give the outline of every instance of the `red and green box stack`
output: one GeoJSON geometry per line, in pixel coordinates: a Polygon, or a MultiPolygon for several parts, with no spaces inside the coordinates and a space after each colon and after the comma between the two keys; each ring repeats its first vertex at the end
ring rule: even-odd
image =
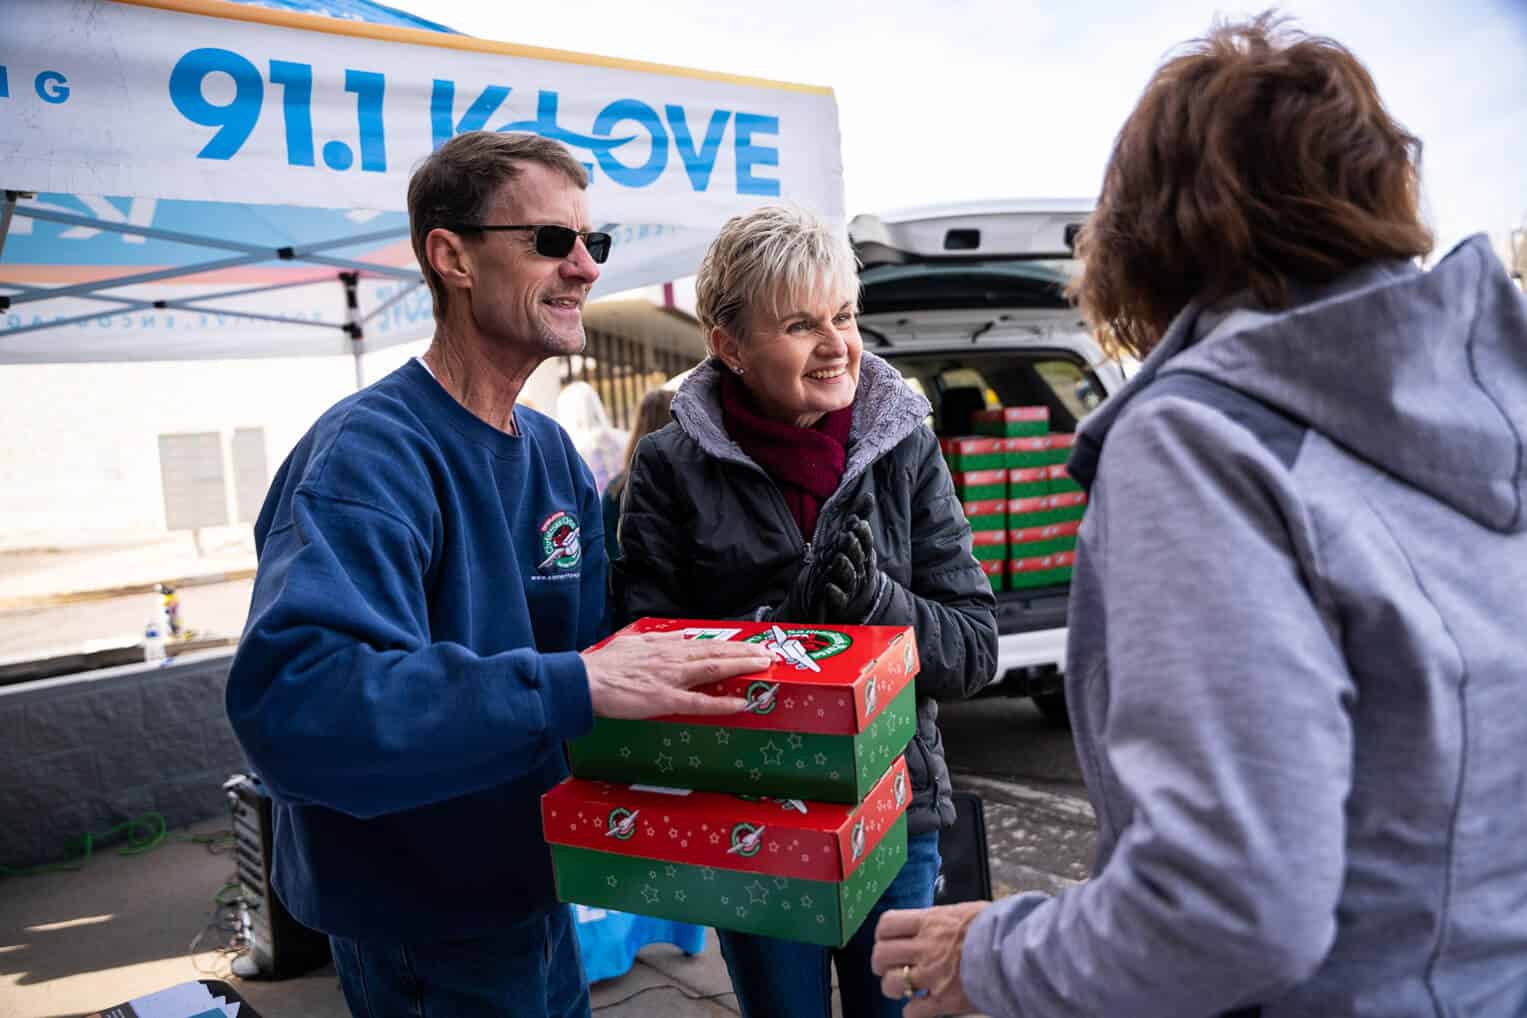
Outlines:
{"type": "Polygon", "coordinates": [[[973,531],[1007,530],[1007,509],[1008,499],[1004,498],[968,501],[962,502],[962,509],[973,531]]]}
{"type": "Polygon", "coordinates": [[[1008,502],[1008,516],[1010,529],[1024,529],[1058,523],[1080,520],[1084,516],[1086,505],[1086,494],[1080,491],[1013,499],[1008,502]]]}
{"type": "Polygon", "coordinates": [[[1050,493],[1050,483],[1047,472],[1048,468],[1041,466],[1008,468],[1007,498],[1012,499],[1046,495],[1050,493]]]}
{"type": "Polygon", "coordinates": [[[973,555],[978,561],[1005,560],[1008,556],[1010,534],[1005,530],[972,530],[973,555]]]}
{"type": "Polygon", "coordinates": [[[1076,520],[1035,527],[1014,529],[1008,532],[1009,557],[1013,559],[1035,558],[1075,550],[1079,525],[1076,520]]]}
{"type": "Polygon", "coordinates": [[[1081,487],[1070,475],[1066,468],[1075,444],[1075,433],[1056,433],[1048,436],[1053,461],[1046,468],[1046,477],[1050,487],[1050,493],[1056,494],[1082,491],[1081,487]]]}
{"type": "MultiPolygon", "coordinates": [[[[738,696],[748,703],[741,713],[720,717],[672,716],[642,722],[599,718],[590,734],[568,744],[573,776],[543,797],[543,820],[562,900],[832,946],[845,944],[906,859],[905,806],[911,794],[902,753],[915,731],[916,642],[911,627],[853,627],[696,620],[642,619],[625,631],[678,632],[691,639],[735,640],[762,644],[776,659],[767,671],[698,687],[705,693],[738,696]]],[[[1006,531],[990,531],[1005,543],[1006,531]]]]}
{"type": "Polygon", "coordinates": [[[1013,558],[1008,561],[1008,587],[1015,590],[1069,583],[1072,578],[1075,554],[1072,550],[1048,555],[1025,558],[1013,558]]]}
{"type": "Polygon", "coordinates": [[[551,850],[559,897],[566,901],[838,948],[850,940],[906,860],[906,808],[911,791],[904,759],[899,756],[862,801],[852,804],[823,804],[788,798],[764,798],[569,779],[542,797],[542,823],[551,850]]]}
{"type": "Polygon", "coordinates": [[[977,471],[1001,468],[1007,465],[1006,458],[1005,439],[988,437],[959,437],[940,439],[940,447],[951,472],[977,471]]]}
{"type": "Polygon", "coordinates": [[[977,411],[972,415],[972,425],[978,434],[1006,437],[1045,435],[1049,430],[1049,408],[1044,406],[1021,406],[977,411]]]}
{"type": "Polygon", "coordinates": [[[1086,495],[1065,468],[1075,444],[1075,433],[1049,433],[1049,409],[1041,405],[979,411],[973,415],[973,426],[980,436],[943,439],[941,445],[973,532],[973,553],[995,591],[1028,588],[1070,582],[1077,526],[1085,511],[1086,495]],[[1000,512],[992,501],[1004,498],[1000,512]],[[994,494],[1005,479],[1001,495],[994,494]]]}
{"type": "Polygon", "coordinates": [[[768,671],[698,687],[702,692],[746,698],[749,706],[740,714],[721,717],[672,716],[645,721],[597,718],[591,733],[569,743],[569,763],[576,777],[680,786],[697,790],[771,795],[843,803],[859,802],[911,739],[915,726],[916,642],[910,627],[853,627],[694,620],[641,619],[621,632],[643,633],[680,632],[690,639],[733,640],[764,645],[777,659],[768,671]]]}
{"type": "Polygon", "coordinates": [[[1008,471],[1005,467],[975,471],[953,471],[951,476],[957,493],[962,502],[997,500],[1007,498],[1008,471]]]}
{"type": "MultiPolygon", "coordinates": [[[[1005,580],[1007,590],[1017,590],[1070,582],[1078,529],[1086,507],[1086,494],[1078,490],[1009,500],[1009,552],[1005,580]]],[[[1047,469],[1064,470],[1060,465],[1047,469]]]]}
{"type": "Polygon", "coordinates": [[[1058,436],[1046,435],[1010,438],[1005,440],[1006,446],[1006,463],[1011,468],[1040,468],[1064,462],[1069,455],[1069,448],[1059,446],[1053,443],[1058,436]]]}

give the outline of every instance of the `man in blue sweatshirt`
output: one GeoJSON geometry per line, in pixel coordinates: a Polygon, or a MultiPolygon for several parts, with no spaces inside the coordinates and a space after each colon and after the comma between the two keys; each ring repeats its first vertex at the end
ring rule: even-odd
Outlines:
{"type": "Polygon", "coordinates": [[[589,1003],[568,909],[557,903],[539,812],[539,796],[566,775],[563,741],[588,731],[595,715],[623,718],[738,711],[743,701],[698,693],[691,686],[768,667],[768,655],[748,645],[631,636],[580,654],[606,634],[606,562],[598,492],[567,435],[554,421],[515,402],[526,379],[541,361],[584,348],[581,308],[611,245],[609,235],[590,231],[585,170],[561,144],[534,136],[471,132],[447,142],[415,171],[408,198],[413,246],[434,298],[436,332],[427,353],[328,410],[295,448],[276,476],[255,529],[260,560],[249,620],[229,678],[226,707],[245,752],[275,800],[274,886],[296,919],[329,935],[346,1000],[355,1015],[587,1016],[589,1003]]]}

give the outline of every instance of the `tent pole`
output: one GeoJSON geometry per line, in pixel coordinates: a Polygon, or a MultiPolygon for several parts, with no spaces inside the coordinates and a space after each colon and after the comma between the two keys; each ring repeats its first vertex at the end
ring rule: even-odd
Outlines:
{"type": "Polygon", "coordinates": [[[358,272],[340,272],[338,276],[344,290],[346,323],[343,327],[351,340],[355,371],[355,383],[357,392],[364,387],[363,359],[363,342],[364,338],[363,321],[359,308],[358,289],[358,272]]]}
{"type": "Polygon", "coordinates": [[[4,193],[4,201],[3,208],[0,208],[0,255],[2,255],[9,228],[18,199],[36,197],[31,192],[20,192],[7,189],[4,193]]]}

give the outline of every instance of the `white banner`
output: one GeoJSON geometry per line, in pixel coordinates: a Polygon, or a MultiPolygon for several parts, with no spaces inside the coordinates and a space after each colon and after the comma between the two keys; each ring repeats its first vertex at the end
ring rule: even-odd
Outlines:
{"type": "Polygon", "coordinates": [[[714,231],[727,217],[771,199],[794,200],[832,218],[843,218],[840,140],[835,102],[830,90],[517,47],[428,32],[358,24],[200,0],[7,0],[0,48],[0,186],[14,190],[402,211],[411,169],[455,133],[473,129],[534,132],[564,141],[591,171],[591,208],[597,222],[656,223],[714,231]]]}

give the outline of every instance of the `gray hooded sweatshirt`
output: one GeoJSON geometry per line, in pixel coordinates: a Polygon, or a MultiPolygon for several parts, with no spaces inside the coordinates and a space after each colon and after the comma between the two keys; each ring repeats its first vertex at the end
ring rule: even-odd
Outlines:
{"type": "Polygon", "coordinates": [[[1085,422],[1071,469],[1093,484],[1074,579],[1066,687],[1082,766],[1101,829],[1093,879],[1054,897],[1023,893],[990,907],[971,925],[962,955],[963,988],[990,1015],[1195,1018],[1247,1007],[1267,1018],[1343,1016],[1513,1018],[1527,1016],[1527,307],[1482,237],[1474,237],[1426,273],[1402,262],[1362,269],[1283,312],[1184,310],[1134,379],[1085,422]]]}

